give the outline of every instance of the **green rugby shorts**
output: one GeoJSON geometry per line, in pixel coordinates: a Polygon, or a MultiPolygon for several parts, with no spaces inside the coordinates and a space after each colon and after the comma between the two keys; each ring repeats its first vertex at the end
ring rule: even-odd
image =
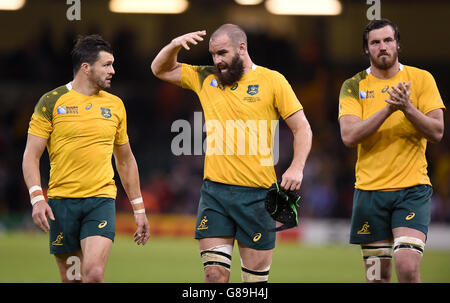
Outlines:
{"type": "Polygon", "coordinates": [[[427,235],[431,214],[431,205],[432,187],[428,185],[418,185],[406,189],[394,191],[367,191],[355,189],[353,201],[353,208],[351,222],[350,243],[355,244],[369,243],[377,241],[391,239],[393,236],[392,229],[399,227],[406,227],[418,230],[427,235]]]}
{"type": "Polygon", "coordinates": [[[198,239],[216,237],[233,237],[239,242],[251,248],[259,250],[268,250],[275,248],[276,233],[267,231],[275,227],[276,223],[265,209],[265,198],[267,193],[267,189],[223,184],[209,180],[205,180],[202,185],[195,229],[195,238],[198,239]]]}
{"type": "Polygon", "coordinates": [[[81,249],[80,241],[85,238],[91,236],[104,236],[114,241],[115,233],[115,200],[111,198],[97,197],[74,199],[71,198],[49,199],[49,204],[55,217],[55,221],[49,220],[50,226],[50,232],[49,245],[51,254],[63,254],[72,252],[81,249]]]}

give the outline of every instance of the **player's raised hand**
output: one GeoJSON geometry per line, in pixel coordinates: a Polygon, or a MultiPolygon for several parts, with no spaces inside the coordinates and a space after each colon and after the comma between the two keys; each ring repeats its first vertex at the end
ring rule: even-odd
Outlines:
{"type": "Polygon", "coordinates": [[[32,216],[34,222],[36,226],[40,228],[43,232],[48,232],[50,228],[47,217],[53,221],[55,220],[53,213],[49,205],[46,201],[42,200],[33,205],[32,216]]]}
{"type": "Polygon", "coordinates": [[[403,80],[402,82],[399,82],[396,88],[398,89],[406,101],[410,102],[411,88],[411,81],[410,81],[407,83],[406,84],[403,80]]]}
{"type": "Polygon", "coordinates": [[[186,49],[186,50],[190,50],[189,44],[197,45],[199,41],[200,42],[204,40],[203,38],[206,34],[206,30],[201,30],[203,31],[198,31],[185,34],[176,38],[172,40],[172,42],[176,47],[180,47],[180,46],[186,49]]]}
{"type": "Polygon", "coordinates": [[[137,244],[138,245],[142,244],[143,246],[147,242],[150,236],[150,226],[147,218],[145,213],[140,213],[142,214],[135,214],[135,217],[137,228],[136,232],[134,234],[134,240],[137,244]]]}
{"type": "Polygon", "coordinates": [[[392,86],[388,93],[390,97],[385,101],[388,103],[397,108],[401,110],[405,110],[410,104],[410,95],[411,91],[410,90],[411,82],[405,83],[406,82],[401,82],[396,86],[392,86]]]}

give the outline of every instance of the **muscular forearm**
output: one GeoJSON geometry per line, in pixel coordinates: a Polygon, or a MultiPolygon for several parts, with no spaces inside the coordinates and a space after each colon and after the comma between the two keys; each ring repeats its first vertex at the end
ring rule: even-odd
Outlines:
{"type": "Polygon", "coordinates": [[[294,151],[293,159],[290,166],[298,170],[303,170],[306,161],[308,156],[311,149],[312,139],[312,132],[309,124],[297,130],[293,133],[294,137],[293,144],[293,153],[294,151]]]}
{"type": "Polygon", "coordinates": [[[28,188],[29,188],[36,185],[41,186],[40,174],[39,163],[39,158],[32,157],[32,156],[25,153],[23,157],[22,168],[25,183],[27,187],[28,188]]]}
{"type": "Polygon", "coordinates": [[[381,110],[368,118],[364,120],[360,120],[350,123],[341,123],[341,136],[343,141],[346,146],[351,147],[355,146],[368,137],[377,131],[377,130],[390,115],[393,111],[387,106],[381,110]]]}
{"type": "Polygon", "coordinates": [[[308,157],[311,147],[312,137],[312,133],[311,128],[304,114],[303,110],[300,110],[285,120],[292,132],[294,137],[293,144],[293,149],[294,155],[291,164],[282,176],[281,187],[288,190],[299,190],[303,179],[303,171],[307,157],[308,157]]]}
{"type": "Polygon", "coordinates": [[[197,45],[199,41],[203,41],[203,36],[206,35],[206,31],[198,31],[183,35],[174,39],[160,51],[153,61],[151,65],[151,69],[154,75],[163,81],[167,81],[177,85],[181,87],[181,64],[177,60],[178,54],[182,47],[187,50],[190,50],[189,44],[197,45]]]}
{"type": "Polygon", "coordinates": [[[415,128],[421,132],[427,140],[434,143],[438,142],[443,138],[444,127],[443,123],[439,120],[425,115],[421,112],[414,106],[411,105],[406,108],[403,112],[408,120],[413,124],[415,128]]]}
{"type": "Polygon", "coordinates": [[[136,161],[135,161],[134,157],[122,162],[116,162],[116,167],[120,177],[122,184],[129,199],[132,200],[136,198],[141,197],[140,184],[138,169],[136,161]]]}
{"type": "Polygon", "coordinates": [[[182,64],[177,61],[178,54],[182,46],[178,44],[172,40],[172,42],[165,46],[158,54],[153,61],[151,65],[151,70],[155,76],[161,78],[164,74],[172,71],[178,68],[182,64]]]}
{"type": "Polygon", "coordinates": [[[41,187],[40,173],[39,162],[40,164],[40,159],[47,143],[47,140],[30,134],[28,134],[27,138],[27,142],[23,156],[22,167],[23,172],[24,180],[28,188],[36,185],[41,187]]]}
{"type": "Polygon", "coordinates": [[[424,114],[412,104],[410,99],[411,95],[411,80],[407,83],[401,81],[397,86],[393,86],[391,91],[388,92],[390,96],[386,101],[388,103],[396,107],[403,112],[406,118],[413,124],[415,128],[423,134],[425,138],[432,142],[439,142],[443,136],[444,128],[443,114],[442,109],[436,109],[424,114]]]}

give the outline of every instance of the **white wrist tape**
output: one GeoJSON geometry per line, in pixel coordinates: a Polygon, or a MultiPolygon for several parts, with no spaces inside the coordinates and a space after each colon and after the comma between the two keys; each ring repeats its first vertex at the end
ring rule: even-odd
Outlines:
{"type": "MultiPolygon", "coordinates": [[[[131,205],[132,203],[133,208],[136,206],[134,205],[140,204],[144,202],[142,197],[137,197],[139,198],[136,198],[130,201],[131,205]]],[[[138,214],[145,213],[145,208],[140,209],[136,210],[134,209],[134,214],[138,214]]]]}
{"type": "Polygon", "coordinates": [[[30,195],[34,192],[38,190],[42,191],[42,188],[40,186],[36,185],[29,188],[29,193],[30,195]]]}
{"type": "Polygon", "coordinates": [[[134,205],[135,204],[143,203],[143,198],[141,197],[134,199],[129,202],[134,205]]]}
{"type": "Polygon", "coordinates": [[[43,195],[39,195],[31,199],[31,205],[34,206],[34,204],[35,204],[40,201],[45,201],[45,197],[43,195]]]}

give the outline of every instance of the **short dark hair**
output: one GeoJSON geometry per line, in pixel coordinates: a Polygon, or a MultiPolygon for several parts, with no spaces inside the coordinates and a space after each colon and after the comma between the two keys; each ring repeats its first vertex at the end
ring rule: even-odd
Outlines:
{"type": "Polygon", "coordinates": [[[400,48],[400,33],[398,28],[396,24],[389,20],[384,18],[383,18],[379,20],[373,20],[369,22],[364,30],[363,35],[363,51],[364,55],[368,49],[368,36],[369,32],[373,30],[382,28],[386,26],[391,26],[394,31],[394,38],[397,42],[397,44],[400,48]]]}
{"type": "Polygon", "coordinates": [[[96,34],[84,36],[78,36],[73,49],[71,53],[72,57],[73,71],[74,75],[78,72],[80,68],[82,63],[86,62],[90,64],[94,64],[97,61],[99,52],[104,51],[113,54],[111,46],[108,42],[103,39],[100,35],[96,34]]]}

